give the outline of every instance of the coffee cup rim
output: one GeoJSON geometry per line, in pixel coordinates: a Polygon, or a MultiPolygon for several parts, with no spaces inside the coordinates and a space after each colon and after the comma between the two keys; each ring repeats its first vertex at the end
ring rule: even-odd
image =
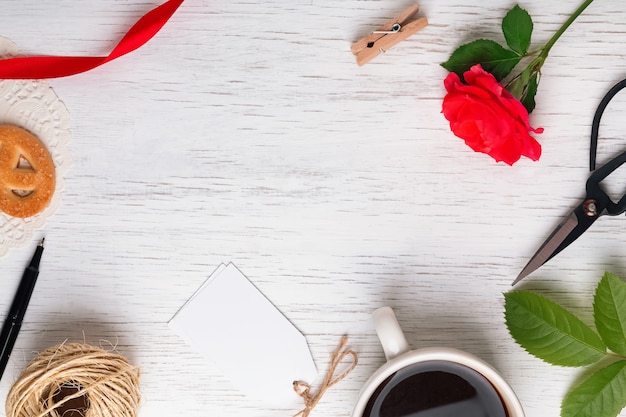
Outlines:
{"type": "Polygon", "coordinates": [[[352,413],[352,417],[361,417],[367,403],[378,387],[387,377],[401,369],[414,364],[429,361],[445,361],[460,364],[477,371],[492,384],[500,396],[510,417],[525,417],[524,412],[518,397],[510,386],[504,379],[491,365],[474,355],[458,349],[445,347],[430,347],[407,351],[386,362],[372,374],[360,391],[352,413]]]}

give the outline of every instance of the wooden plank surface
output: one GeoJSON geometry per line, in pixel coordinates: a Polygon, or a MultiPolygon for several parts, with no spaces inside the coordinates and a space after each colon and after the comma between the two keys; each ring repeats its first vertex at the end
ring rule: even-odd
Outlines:
{"type": "MultiPolygon", "coordinates": [[[[392,305],[412,347],[449,346],[466,349],[493,364],[514,387],[529,417],[558,416],[562,397],[580,375],[580,370],[552,367],[525,353],[509,336],[503,321],[503,293],[558,220],[582,198],[587,177],[590,124],[598,101],[613,84],[626,76],[626,14],[619,0],[595,1],[560,39],[544,67],[532,125],[544,127],[541,161],[522,160],[512,168],[473,152],[451,134],[440,109],[446,72],[440,65],[459,44],[480,37],[503,41],[499,23],[514,1],[422,0],[420,15],[429,17],[429,27],[360,68],[349,50],[352,43],[409,6],[410,2],[376,1],[188,0],[154,39],[136,52],[85,74],[49,82],[71,113],[73,161],[59,210],[45,225],[46,251],[39,282],[9,366],[0,385],[0,399],[33,354],[66,339],[114,345],[142,368],[143,416],[290,416],[299,410],[268,409],[237,391],[214,363],[203,358],[167,327],[167,322],[220,262],[234,262],[306,336],[319,369],[325,371],[330,353],[345,333],[361,359],[356,371],[327,393],[313,415],[348,417],[361,385],[385,360],[369,318],[375,307],[392,305]]],[[[159,2],[133,1],[5,0],[0,32],[29,54],[106,55],[136,20],[159,2]]],[[[593,290],[605,269],[626,278],[624,218],[603,218],[582,238],[523,283],[523,288],[539,290],[590,320],[593,290]]],[[[578,6],[578,1],[554,2],[528,0],[521,4],[534,18],[533,46],[541,46],[578,6]]],[[[599,161],[624,148],[626,96],[617,96],[604,117],[599,161]]],[[[1,259],[0,313],[7,310],[32,247],[14,249],[1,259]]]]}

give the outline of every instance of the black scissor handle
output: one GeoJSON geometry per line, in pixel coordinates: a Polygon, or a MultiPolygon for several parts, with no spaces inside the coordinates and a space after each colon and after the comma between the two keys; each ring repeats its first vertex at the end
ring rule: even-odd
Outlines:
{"type": "Polygon", "coordinates": [[[606,94],[601,101],[595,113],[592,124],[591,133],[590,160],[590,171],[594,171],[589,178],[586,185],[587,195],[589,199],[597,200],[599,210],[605,210],[608,215],[617,215],[626,212],[626,194],[616,203],[601,189],[600,182],[626,162],[626,151],[617,156],[600,168],[595,170],[596,163],[597,145],[600,121],[604,111],[614,96],[620,91],[626,87],[626,79],[624,79],[614,85],[606,94]]]}
{"type": "Polygon", "coordinates": [[[626,150],[607,163],[593,172],[586,182],[586,189],[588,198],[596,199],[600,207],[606,210],[608,215],[617,215],[626,212],[626,194],[616,203],[609,197],[605,191],[601,189],[600,182],[603,180],[618,168],[626,162],[626,150]]]}
{"type": "MultiPolygon", "coordinates": [[[[591,129],[590,163],[590,171],[594,171],[596,164],[597,144],[600,121],[604,111],[614,96],[620,91],[626,87],[626,78],[613,86],[602,99],[595,113],[591,129]]],[[[617,168],[616,166],[613,170],[617,168]]]]}

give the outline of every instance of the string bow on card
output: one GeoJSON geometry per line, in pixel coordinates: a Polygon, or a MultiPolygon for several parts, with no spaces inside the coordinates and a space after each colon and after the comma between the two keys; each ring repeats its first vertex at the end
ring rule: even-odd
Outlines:
{"type": "Polygon", "coordinates": [[[347,342],[347,336],[343,336],[340,344],[332,355],[329,367],[318,393],[314,395],[311,392],[311,386],[303,381],[294,381],[293,386],[296,393],[304,399],[305,408],[298,412],[292,417],[308,417],[313,409],[317,404],[328,389],[346,377],[358,364],[358,355],[351,349],[347,349],[343,350],[347,342]],[[352,356],[352,363],[348,369],[338,376],[334,377],[337,366],[348,356],[352,356]]]}
{"type": "Polygon", "coordinates": [[[183,0],[170,0],[165,3],[153,9],[138,20],[131,28],[108,56],[33,56],[17,57],[0,60],[0,79],[43,79],[63,77],[85,72],[134,51],[143,45],[156,35],[183,2],[183,0]]]}

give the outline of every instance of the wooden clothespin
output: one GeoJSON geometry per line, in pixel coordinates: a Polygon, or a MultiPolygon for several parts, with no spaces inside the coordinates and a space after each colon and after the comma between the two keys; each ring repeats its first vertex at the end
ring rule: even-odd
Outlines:
{"type": "Polygon", "coordinates": [[[380,54],[385,52],[392,47],[427,26],[428,22],[426,17],[422,17],[416,20],[411,20],[419,9],[419,5],[415,4],[405,11],[353,44],[351,48],[353,54],[356,55],[357,64],[360,66],[368,62],[380,54]]]}

